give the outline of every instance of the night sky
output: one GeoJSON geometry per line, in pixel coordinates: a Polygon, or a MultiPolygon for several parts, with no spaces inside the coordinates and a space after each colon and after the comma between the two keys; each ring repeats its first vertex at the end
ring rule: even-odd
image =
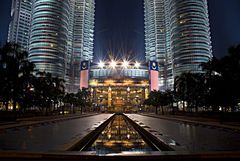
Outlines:
{"type": "MultiPolygon", "coordinates": [[[[96,9],[95,40],[95,47],[94,51],[95,55],[95,60],[102,59],[107,59],[106,53],[113,55],[116,57],[122,57],[122,55],[133,55],[127,58],[142,60],[144,59],[144,31],[143,0],[96,0],[96,9]]],[[[209,7],[211,28],[213,48],[213,52],[215,56],[220,57],[226,55],[228,46],[240,44],[240,0],[209,0],[209,7]]],[[[1,0],[0,11],[0,42],[4,43],[7,38],[8,25],[10,20],[10,12],[11,0],[1,0]]]]}

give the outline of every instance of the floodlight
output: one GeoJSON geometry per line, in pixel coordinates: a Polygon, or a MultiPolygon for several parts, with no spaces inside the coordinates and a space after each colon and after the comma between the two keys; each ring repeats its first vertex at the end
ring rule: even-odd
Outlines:
{"type": "Polygon", "coordinates": [[[115,68],[117,64],[117,62],[113,60],[110,62],[110,67],[115,68]]]}
{"type": "Polygon", "coordinates": [[[98,64],[99,69],[100,68],[104,68],[105,64],[104,62],[100,61],[98,64]]]}
{"type": "Polygon", "coordinates": [[[136,68],[139,68],[141,64],[138,62],[136,62],[135,65],[136,68]]]}
{"type": "Polygon", "coordinates": [[[129,66],[129,62],[125,60],[124,60],[122,64],[123,67],[126,68],[129,66]]]}

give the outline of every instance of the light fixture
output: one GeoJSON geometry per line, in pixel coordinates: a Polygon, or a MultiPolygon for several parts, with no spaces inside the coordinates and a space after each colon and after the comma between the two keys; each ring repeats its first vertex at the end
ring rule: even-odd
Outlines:
{"type": "Polygon", "coordinates": [[[116,68],[117,62],[113,60],[110,62],[110,67],[114,69],[116,68]]]}
{"type": "Polygon", "coordinates": [[[125,60],[124,60],[122,64],[123,67],[126,68],[129,66],[129,62],[125,60]]]}
{"type": "Polygon", "coordinates": [[[111,139],[111,134],[108,134],[108,139],[111,139]]]}
{"type": "Polygon", "coordinates": [[[104,68],[105,64],[104,62],[100,61],[98,64],[99,69],[100,68],[104,68]]]}
{"type": "Polygon", "coordinates": [[[136,62],[135,65],[136,68],[139,68],[141,64],[138,62],[136,62]]]}

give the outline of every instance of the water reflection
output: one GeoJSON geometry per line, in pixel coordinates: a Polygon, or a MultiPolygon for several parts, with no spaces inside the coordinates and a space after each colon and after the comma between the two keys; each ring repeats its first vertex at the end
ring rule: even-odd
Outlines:
{"type": "Polygon", "coordinates": [[[120,153],[128,151],[133,152],[149,152],[154,150],[146,144],[146,143],[134,128],[125,120],[123,115],[116,115],[115,117],[102,132],[101,134],[93,144],[88,150],[89,151],[96,151],[97,155],[115,153],[120,153]]]}

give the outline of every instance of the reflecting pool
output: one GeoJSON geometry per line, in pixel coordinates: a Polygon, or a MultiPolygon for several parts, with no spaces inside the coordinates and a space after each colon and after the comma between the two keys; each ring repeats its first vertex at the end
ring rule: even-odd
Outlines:
{"type": "Polygon", "coordinates": [[[96,151],[97,156],[98,155],[111,154],[117,154],[127,152],[132,152],[147,153],[153,151],[153,149],[143,140],[141,136],[131,125],[124,117],[123,115],[116,115],[113,119],[101,133],[91,147],[86,150],[89,151],[96,151]]]}

